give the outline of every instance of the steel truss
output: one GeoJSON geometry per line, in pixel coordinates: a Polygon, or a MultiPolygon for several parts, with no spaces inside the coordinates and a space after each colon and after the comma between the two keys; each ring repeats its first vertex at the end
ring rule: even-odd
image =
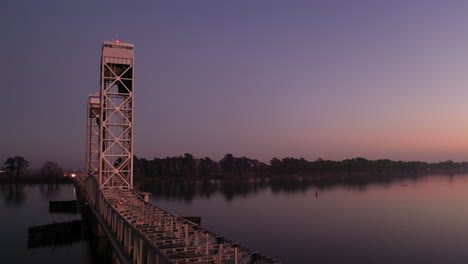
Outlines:
{"type": "Polygon", "coordinates": [[[89,177],[83,179],[79,176],[75,180],[76,185],[86,191],[84,195],[113,233],[123,249],[136,264],[148,263],[188,264],[193,263],[220,264],[259,264],[280,262],[227,239],[183,218],[160,209],[144,201],[140,195],[133,188],[133,116],[134,94],[134,57],[133,44],[113,42],[104,42],[101,63],[101,86],[100,93],[88,96],[88,121],[86,170],[89,177]]]}
{"type": "Polygon", "coordinates": [[[104,42],[102,55],[101,74],[100,111],[101,115],[100,124],[99,174],[99,181],[101,189],[114,188],[122,188],[131,189],[133,186],[133,131],[134,77],[134,59],[133,44],[129,44],[112,42],[104,42]]]}
{"type": "Polygon", "coordinates": [[[99,131],[100,101],[100,97],[99,93],[88,96],[88,111],[87,134],[87,145],[86,168],[86,175],[91,176],[98,177],[99,165],[99,131]]]}
{"type": "Polygon", "coordinates": [[[280,261],[266,256],[242,245],[234,242],[176,215],[170,213],[156,207],[146,202],[137,194],[132,190],[111,189],[103,192],[104,196],[113,209],[117,211],[120,216],[124,218],[126,222],[130,223],[136,232],[143,235],[147,240],[155,246],[174,263],[178,264],[189,263],[242,264],[281,263],[280,261]]]}

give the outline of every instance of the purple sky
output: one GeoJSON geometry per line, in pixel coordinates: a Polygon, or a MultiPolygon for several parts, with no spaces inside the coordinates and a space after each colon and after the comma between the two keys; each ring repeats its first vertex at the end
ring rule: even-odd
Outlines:
{"type": "Polygon", "coordinates": [[[181,155],[187,152],[199,157],[208,156],[218,160],[227,152],[267,161],[274,157],[303,157],[310,160],[320,158],[338,160],[360,156],[372,159],[384,158],[422,161],[468,160],[468,15],[468,1],[382,1],[334,0],[313,1],[255,0],[143,1],[97,1],[16,1],[4,2],[0,10],[2,63],[1,69],[4,75],[0,108],[3,116],[0,132],[0,162],[10,156],[22,155],[36,168],[48,159],[68,168],[85,166],[86,106],[87,94],[98,92],[100,55],[102,42],[114,38],[117,32],[121,41],[135,44],[136,60],[135,155],[147,158],[181,155]]]}

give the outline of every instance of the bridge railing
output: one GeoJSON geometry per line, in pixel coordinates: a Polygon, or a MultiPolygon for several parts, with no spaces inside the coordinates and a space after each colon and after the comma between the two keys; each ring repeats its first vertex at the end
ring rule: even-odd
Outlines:
{"type": "Polygon", "coordinates": [[[133,260],[136,264],[144,263],[173,264],[174,262],[168,258],[150,241],[143,234],[133,227],[132,223],[131,223],[115,210],[100,190],[94,177],[88,177],[85,181],[79,178],[77,179],[77,183],[85,190],[90,203],[96,208],[113,233],[115,237],[120,243],[121,248],[124,250],[128,258],[133,260]]]}
{"type": "Polygon", "coordinates": [[[128,256],[132,258],[135,263],[172,263],[176,264],[191,263],[234,264],[281,263],[276,260],[265,256],[248,248],[223,237],[181,217],[158,208],[146,202],[132,190],[126,189],[115,189],[99,190],[97,182],[93,177],[88,177],[84,182],[82,178],[77,180],[87,194],[89,200],[97,209],[128,256]]]}

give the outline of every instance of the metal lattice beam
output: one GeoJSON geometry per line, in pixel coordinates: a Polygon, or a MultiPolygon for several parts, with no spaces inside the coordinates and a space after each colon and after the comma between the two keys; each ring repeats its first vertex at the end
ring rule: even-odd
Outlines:
{"type": "Polygon", "coordinates": [[[87,137],[87,145],[86,168],[86,174],[89,176],[98,177],[99,167],[99,142],[100,138],[99,133],[100,127],[99,123],[100,109],[100,97],[99,93],[95,94],[88,95],[88,108],[87,137]]]}
{"type": "Polygon", "coordinates": [[[107,201],[119,214],[126,221],[131,224],[135,231],[142,235],[155,246],[174,263],[206,263],[233,264],[276,263],[280,263],[278,260],[272,259],[245,247],[235,242],[225,238],[174,214],[169,213],[144,201],[132,190],[111,189],[109,190],[104,190],[103,194],[107,201]]]}
{"type": "Polygon", "coordinates": [[[250,249],[207,230],[191,221],[165,211],[146,202],[133,188],[133,116],[134,94],[134,57],[133,44],[113,42],[104,42],[101,63],[101,86],[100,93],[88,97],[88,109],[87,158],[86,163],[87,175],[92,177],[83,178],[79,177],[75,178],[75,184],[84,190],[84,196],[99,216],[110,236],[117,241],[113,246],[121,248],[120,260],[126,260],[125,253],[137,264],[152,263],[185,264],[192,263],[227,264],[248,264],[279,263],[278,261],[255,252],[250,249]]]}
{"type": "Polygon", "coordinates": [[[100,107],[101,118],[100,122],[99,171],[99,183],[101,189],[116,188],[120,188],[129,189],[133,188],[133,115],[134,93],[134,59],[133,44],[110,42],[104,42],[102,53],[101,68],[101,76],[100,107]]]}

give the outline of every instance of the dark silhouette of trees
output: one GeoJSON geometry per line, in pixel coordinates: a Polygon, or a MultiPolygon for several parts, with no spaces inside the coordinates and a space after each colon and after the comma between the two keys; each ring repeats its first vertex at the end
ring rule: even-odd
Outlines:
{"type": "Polygon", "coordinates": [[[194,158],[191,154],[185,153],[181,160],[181,165],[182,175],[188,177],[192,177],[197,176],[196,166],[196,162],[194,158]]]}
{"type": "Polygon", "coordinates": [[[63,174],[64,172],[63,170],[57,163],[49,161],[45,161],[40,170],[40,174],[48,178],[57,178],[63,174]]]}
{"type": "Polygon", "coordinates": [[[338,172],[353,173],[368,172],[375,173],[390,172],[409,171],[413,172],[430,170],[430,168],[445,169],[461,169],[464,165],[460,163],[447,162],[435,164],[430,164],[423,162],[411,161],[407,162],[399,161],[392,161],[387,159],[377,160],[368,160],[361,157],[356,158],[348,159],[341,161],[324,160],[320,158],[312,162],[306,160],[302,158],[298,159],[294,158],[285,158],[281,160],[275,158],[270,161],[269,170],[271,174],[278,175],[297,175],[306,174],[329,173],[340,173],[338,172]]]}
{"type": "Polygon", "coordinates": [[[219,162],[221,169],[225,172],[235,172],[236,170],[235,159],[233,155],[231,154],[226,154],[223,159],[219,162]]]}
{"type": "Polygon", "coordinates": [[[186,153],[184,156],[174,157],[167,157],[163,159],[155,158],[152,160],[146,160],[148,159],[134,157],[135,176],[141,176],[155,179],[156,178],[162,179],[167,178],[175,179],[178,178],[191,178],[210,177],[219,171],[219,164],[216,162],[208,158],[200,159],[196,159],[190,154],[186,153]]]}
{"type": "Polygon", "coordinates": [[[430,163],[414,161],[393,161],[388,159],[370,160],[360,157],[340,161],[326,160],[320,158],[314,161],[309,161],[303,158],[297,158],[287,157],[282,159],[274,158],[270,161],[270,164],[266,164],[254,159],[250,159],[246,157],[236,157],[228,152],[219,162],[217,162],[207,157],[201,159],[200,160],[187,153],[182,156],[175,157],[155,158],[152,160],[134,158],[135,175],[155,179],[208,179],[237,178],[281,176],[295,175],[297,176],[318,175],[323,179],[333,179],[339,176],[331,176],[341,174],[340,178],[344,177],[343,174],[349,174],[370,173],[373,178],[380,173],[407,172],[413,173],[437,170],[455,170],[468,169],[468,162],[463,162],[459,163],[452,161],[447,161],[436,163],[430,163]]]}
{"type": "Polygon", "coordinates": [[[200,174],[203,178],[207,178],[211,176],[219,175],[220,168],[220,164],[218,162],[214,161],[207,157],[204,158],[199,160],[199,164],[200,174]]]}
{"type": "Polygon", "coordinates": [[[264,174],[267,170],[267,165],[257,160],[253,159],[246,158],[245,156],[239,157],[235,157],[231,154],[226,154],[223,159],[219,162],[222,172],[226,174],[236,174],[241,176],[245,176],[257,174],[264,174]]]}
{"type": "Polygon", "coordinates": [[[30,163],[21,156],[16,156],[14,157],[9,157],[4,164],[7,171],[16,176],[17,179],[26,169],[29,164],[30,163]]]}

